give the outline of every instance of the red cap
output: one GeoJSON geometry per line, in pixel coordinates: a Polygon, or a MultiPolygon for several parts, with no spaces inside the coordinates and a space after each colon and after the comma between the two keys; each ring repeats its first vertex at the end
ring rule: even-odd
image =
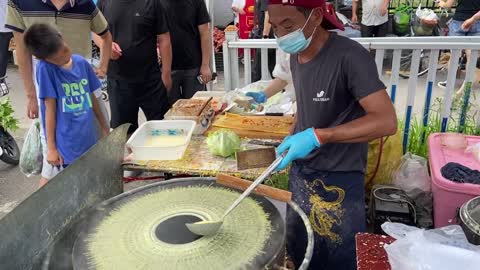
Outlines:
{"type": "Polygon", "coordinates": [[[330,30],[335,29],[344,30],[344,26],[339,22],[337,20],[334,8],[331,3],[326,3],[325,0],[269,0],[269,5],[281,5],[279,4],[285,5],[301,7],[313,9],[315,8],[322,7],[324,12],[323,14],[324,18],[322,25],[325,29],[330,30]]]}

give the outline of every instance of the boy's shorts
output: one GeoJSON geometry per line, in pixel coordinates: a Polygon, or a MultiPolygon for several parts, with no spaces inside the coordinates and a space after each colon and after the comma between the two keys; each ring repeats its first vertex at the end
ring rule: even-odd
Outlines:
{"type": "Polygon", "coordinates": [[[58,174],[63,170],[63,167],[57,167],[52,165],[48,163],[47,158],[47,147],[46,140],[44,135],[43,128],[41,128],[41,139],[43,158],[43,163],[42,170],[41,174],[42,178],[49,180],[51,179],[58,174]]]}

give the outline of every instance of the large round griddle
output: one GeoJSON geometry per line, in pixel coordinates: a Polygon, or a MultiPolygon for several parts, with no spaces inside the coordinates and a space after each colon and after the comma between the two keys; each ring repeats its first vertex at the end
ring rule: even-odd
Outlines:
{"type": "MultiPolygon", "coordinates": [[[[206,178],[187,178],[158,183],[133,190],[110,199],[93,209],[86,219],[84,225],[80,230],[73,249],[73,269],[96,269],[89,254],[89,241],[99,228],[112,214],[115,210],[126,206],[149,195],[160,193],[167,190],[176,190],[184,188],[201,188],[205,187],[223,190],[234,191],[239,197],[240,193],[238,191],[221,186],[215,183],[214,179],[206,178]]],[[[263,197],[252,195],[251,197],[261,208],[268,216],[271,228],[269,232],[270,236],[265,241],[262,250],[247,264],[230,269],[263,269],[266,267],[271,266],[284,247],[285,229],[284,221],[275,206],[268,200],[263,197]]],[[[150,235],[154,238],[158,238],[161,242],[177,246],[188,245],[192,242],[199,241],[197,236],[191,234],[186,228],[181,226],[186,222],[194,222],[199,220],[212,218],[206,210],[205,215],[195,211],[190,214],[183,213],[178,216],[173,215],[172,217],[159,221],[159,225],[153,226],[145,225],[148,229],[150,235]]],[[[132,247],[132,257],[136,254],[136,246],[143,244],[136,241],[132,247]]],[[[223,213],[224,208],[228,207],[228,203],[226,206],[219,205],[219,216],[223,213]]],[[[140,232],[138,228],[132,228],[132,234],[144,233],[146,232],[140,232]]],[[[179,256],[190,256],[193,254],[182,254],[179,256]]],[[[123,259],[127,260],[129,258],[119,258],[119,261],[123,259]]],[[[157,206],[161,208],[162,204],[157,206]]],[[[110,256],[116,256],[114,253],[110,256]]]]}

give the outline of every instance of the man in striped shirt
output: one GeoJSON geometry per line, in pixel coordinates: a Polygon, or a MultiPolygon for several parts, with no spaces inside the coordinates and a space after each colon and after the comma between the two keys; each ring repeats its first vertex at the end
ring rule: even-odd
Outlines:
{"type": "MultiPolygon", "coordinates": [[[[73,53],[78,54],[88,59],[92,57],[91,31],[100,36],[105,42],[102,43],[101,54],[101,62],[99,68],[96,70],[97,76],[101,78],[105,76],[111,54],[112,38],[108,28],[107,22],[92,0],[32,0],[28,1],[14,0],[9,0],[7,10],[7,18],[5,27],[13,30],[17,53],[19,68],[23,79],[28,101],[27,114],[29,118],[34,119],[39,117],[39,102],[37,96],[38,90],[34,79],[36,62],[26,48],[23,39],[23,34],[29,26],[35,23],[45,23],[54,26],[62,35],[65,41],[72,50],[73,53]]],[[[54,168],[47,163],[45,159],[46,155],[44,152],[44,164],[42,172],[42,178],[39,184],[42,187],[54,174],[54,168]]],[[[42,145],[46,146],[44,133],[42,130],[42,145]]],[[[101,92],[99,88],[95,93],[97,98],[101,96],[101,92]]],[[[43,147],[45,152],[46,147],[43,147]]]]}

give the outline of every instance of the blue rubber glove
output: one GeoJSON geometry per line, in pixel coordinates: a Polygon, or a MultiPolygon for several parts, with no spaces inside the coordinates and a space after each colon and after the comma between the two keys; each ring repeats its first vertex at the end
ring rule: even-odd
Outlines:
{"type": "Polygon", "coordinates": [[[250,92],[246,93],[246,96],[252,97],[255,101],[255,102],[260,103],[265,103],[267,100],[267,98],[264,92],[260,91],[261,92],[250,92]]]}
{"type": "Polygon", "coordinates": [[[321,146],[313,128],[309,128],[309,129],[291,136],[287,137],[277,149],[277,153],[280,154],[289,151],[286,155],[283,160],[277,168],[277,171],[285,169],[291,162],[295,160],[300,159],[307,157],[310,153],[321,146]]]}

